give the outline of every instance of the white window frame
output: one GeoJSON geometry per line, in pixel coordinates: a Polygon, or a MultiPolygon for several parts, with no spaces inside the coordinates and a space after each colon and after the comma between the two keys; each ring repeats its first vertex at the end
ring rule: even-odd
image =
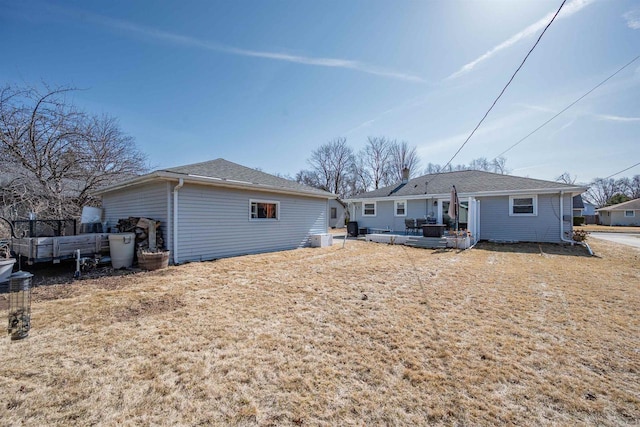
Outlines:
{"type": "Polygon", "coordinates": [[[362,216],[365,217],[375,217],[377,213],[377,202],[373,201],[374,202],[363,202],[362,207],[362,216]],[[367,214],[366,211],[366,205],[368,205],[371,204],[373,205],[373,214],[367,214]]]}
{"type": "Polygon", "coordinates": [[[249,199],[249,220],[252,221],[262,222],[267,221],[279,221],[280,217],[280,202],[273,200],[253,199],[249,199]],[[253,207],[254,203],[256,204],[260,203],[267,204],[275,204],[276,208],[276,218],[253,218],[253,207]]]}
{"type": "Polygon", "coordinates": [[[635,217],[635,211],[633,210],[625,210],[624,212],[624,216],[628,218],[633,217],[635,217]],[[630,215],[626,215],[629,213],[631,213],[630,215]]]}
{"type": "Polygon", "coordinates": [[[397,200],[395,201],[394,202],[394,216],[397,217],[406,217],[407,215],[407,200],[397,200]],[[398,211],[398,205],[402,203],[403,205],[404,214],[399,214],[398,211]]]}
{"type": "Polygon", "coordinates": [[[537,195],[517,195],[515,196],[509,196],[509,216],[538,216],[538,202],[537,195]],[[513,209],[514,207],[514,199],[526,199],[531,197],[532,201],[533,213],[514,213],[513,209]]]}
{"type": "Polygon", "coordinates": [[[330,207],[330,219],[337,219],[337,207],[330,207]]]}

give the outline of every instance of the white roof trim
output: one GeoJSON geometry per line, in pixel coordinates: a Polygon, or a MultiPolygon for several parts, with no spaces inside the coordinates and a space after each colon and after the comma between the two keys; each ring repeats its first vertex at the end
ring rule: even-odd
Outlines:
{"type": "MultiPolygon", "coordinates": [[[[475,197],[507,196],[531,194],[556,194],[562,192],[569,194],[576,195],[581,194],[587,190],[585,187],[565,187],[563,188],[529,189],[513,190],[508,190],[486,191],[470,193],[458,192],[458,198],[475,197]]],[[[408,200],[439,199],[450,199],[450,193],[443,193],[441,194],[432,194],[397,196],[386,196],[366,198],[356,198],[358,197],[343,199],[347,203],[370,201],[385,201],[408,200]]]]}

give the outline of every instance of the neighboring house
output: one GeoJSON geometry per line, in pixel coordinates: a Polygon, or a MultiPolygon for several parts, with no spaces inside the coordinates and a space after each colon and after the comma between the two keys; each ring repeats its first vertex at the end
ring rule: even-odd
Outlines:
{"type": "Polygon", "coordinates": [[[447,214],[452,186],[456,187],[461,206],[459,219],[460,227],[470,230],[474,241],[483,240],[559,243],[572,237],[573,197],[587,191],[584,187],[556,182],[471,170],[426,175],[383,188],[358,195],[348,200],[351,221],[356,221],[359,228],[386,229],[402,232],[405,228],[405,219],[426,218],[438,224],[451,224],[447,214]]]}
{"type": "Polygon", "coordinates": [[[588,202],[583,199],[583,203],[584,207],[582,210],[582,215],[585,219],[585,224],[597,224],[598,222],[598,218],[595,206],[589,202],[588,202]]]}
{"type": "Polygon", "coordinates": [[[96,194],[102,197],[105,220],[112,229],[120,218],[135,217],[147,217],[161,221],[167,249],[171,249],[171,259],[173,263],[208,260],[238,255],[283,250],[309,246],[311,235],[327,233],[329,204],[336,196],[332,194],[221,159],[155,171],[99,190],[96,194]]]}
{"type": "Polygon", "coordinates": [[[596,209],[595,205],[583,200],[584,207],[583,210],[582,215],[587,216],[592,215],[596,215],[596,209]]]}
{"type": "Polygon", "coordinates": [[[599,217],[600,224],[604,225],[623,226],[640,226],[640,199],[635,199],[626,202],[598,209],[597,210],[599,217]]]}
{"type": "Polygon", "coordinates": [[[329,201],[329,227],[334,228],[344,228],[346,224],[347,216],[347,205],[341,200],[336,198],[329,201]]]}
{"type": "Polygon", "coordinates": [[[573,212],[573,216],[576,217],[583,216],[583,212],[585,207],[584,202],[581,196],[582,195],[575,195],[572,200],[573,212]]]}

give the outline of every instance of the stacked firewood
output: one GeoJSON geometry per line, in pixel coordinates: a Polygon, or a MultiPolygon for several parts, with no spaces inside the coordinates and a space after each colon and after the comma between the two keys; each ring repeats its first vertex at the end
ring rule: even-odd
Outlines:
{"type": "Polygon", "coordinates": [[[164,249],[164,240],[159,221],[147,218],[135,217],[130,217],[125,219],[120,219],[117,224],[117,228],[119,232],[134,232],[136,236],[136,249],[153,251],[164,249]]]}

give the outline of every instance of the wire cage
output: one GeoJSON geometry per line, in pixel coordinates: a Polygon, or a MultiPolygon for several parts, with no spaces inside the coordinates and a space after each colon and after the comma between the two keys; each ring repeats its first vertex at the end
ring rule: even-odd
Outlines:
{"type": "Polygon", "coordinates": [[[12,340],[19,340],[27,337],[31,326],[31,280],[33,276],[31,273],[19,271],[10,276],[9,285],[9,301],[8,324],[8,332],[12,340]]]}

